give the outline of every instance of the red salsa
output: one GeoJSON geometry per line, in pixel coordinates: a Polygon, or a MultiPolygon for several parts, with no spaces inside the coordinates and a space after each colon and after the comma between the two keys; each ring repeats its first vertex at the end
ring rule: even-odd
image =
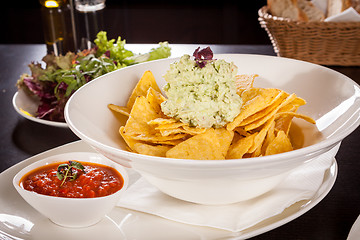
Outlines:
{"type": "Polygon", "coordinates": [[[36,192],[40,194],[52,196],[72,198],[90,198],[107,196],[116,192],[123,187],[124,181],[119,172],[113,168],[101,164],[86,162],[80,162],[84,167],[84,171],[76,169],[77,173],[76,179],[72,181],[66,180],[67,181],[60,180],[57,176],[58,165],[62,163],[55,163],[40,167],[31,171],[24,176],[23,177],[20,182],[20,186],[27,190],[36,192]]]}

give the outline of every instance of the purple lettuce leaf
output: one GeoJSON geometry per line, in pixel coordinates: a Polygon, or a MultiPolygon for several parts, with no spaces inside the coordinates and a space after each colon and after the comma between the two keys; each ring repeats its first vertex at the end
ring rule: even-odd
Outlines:
{"type": "Polygon", "coordinates": [[[213,53],[210,47],[205,48],[200,50],[200,47],[199,47],[194,51],[193,55],[195,60],[198,67],[203,68],[207,63],[209,61],[213,60],[213,53]]]}

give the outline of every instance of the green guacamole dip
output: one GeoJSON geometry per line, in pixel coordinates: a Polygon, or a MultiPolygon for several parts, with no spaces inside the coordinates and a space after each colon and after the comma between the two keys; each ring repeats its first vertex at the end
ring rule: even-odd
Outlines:
{"type": "Polygon", "coordinates": [[[217,60],[209,60],[204,67],[199,67],[193,59],[188,55],[184,55],[179,61],[170,65],[170,68],[164,76],[167,83],[164,87],[168,100],[161,104],[161,108],[165,115],[172,117],[191,126],[203,128],[209,128],[211,127],[218,128],[222,127],[233,120],[240,112],[240,108],[242,104],[241,98],[236,92],[235,81],[235,77],[237,73],[237,68],[233,63],[229,63],[221,59],[217,60]]]}

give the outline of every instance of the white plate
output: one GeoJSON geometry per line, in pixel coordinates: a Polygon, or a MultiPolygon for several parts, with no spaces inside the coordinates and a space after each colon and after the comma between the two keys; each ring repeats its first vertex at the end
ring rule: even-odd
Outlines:
{"type": "MultiPolygon", "coordinates": [[[[236,233],[204,227],[192,226],[167,220],[151,215],[122,208],[117,207],[103,220],[98,224],[89,228],[77,229],[64,228],[57,226],[41,215],[23,200],[13,187],[11,182],[13,177],[18,171],[31,163],[48,156],[63,153],[77,151],[95,151],[81,140],[42,153],[23,161],[0,174],[0,239],[1,233],[11,238],[18,239],[35,239],[39,240],[58,239],[133,239],[141,240],[146,239],[230,239],[240,239],[253,237],[278,227],[293,220],[308,211],[316,205],[325,197],[332,187],[335,181],[337,174],[337,166],[335,158],[332,165],[327,171],[325,175],[324,180],[317,194],[311,199],[299,202],[291,206],[283,212],[256,225],[243,231],[236,233]]],[[[138,179],[140,175],[129,169],[130,185],[138,179]]]]}
{"type": "Polygon", "coordinates": [[[39,102],[27,95],[24,91],[20,90],[14,94],[12,102],[13,104],[14,109],[23,117],[32,121],[46,125],[65,128],[69,126],[64,122],[58,122],[41,119],[34,117],[36,114],[37,109],[39,105],[39,102]],[[25,112],[29,113],[29,115],[25,113],[25,112]]]}

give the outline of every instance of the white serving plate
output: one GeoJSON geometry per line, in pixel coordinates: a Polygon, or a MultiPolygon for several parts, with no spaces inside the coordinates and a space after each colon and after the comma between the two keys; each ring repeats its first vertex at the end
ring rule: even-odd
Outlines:
{"type": "MultiPolygon", "coordinates": [[[[89,146],[80,140],[42,153],[25,160],[10,168],[0,174],[0,239],[3,235],[11,239],[35,239],[39,240],[58,239],[143,239],[206,239],[241,239],[253,237],[281,226],[299,217],[308,211],[320,202],[328,193],[331,189],[336,179],[337,173],[337,165],[335,159],[332,166],[327,170],[322,184],[318,191],[311,199],[299,202],[289,207],[282,213],[261,222],[252,227],[236,233],[232,232],[204,227],[193,226],[171,221],[152,215],[117,207],[103,220],[99,223],[91,227],[79,229],[75,229],[59,227],[43,216],[25,202],[12,186],[12,180],[14,176],[19,170],[32,163],[43,158],[61,153],[80,151],[95,151],[89,146]]],[[[128,170],[130,180],[129,187],[141,176],[129,168],[128,170]]]]}

